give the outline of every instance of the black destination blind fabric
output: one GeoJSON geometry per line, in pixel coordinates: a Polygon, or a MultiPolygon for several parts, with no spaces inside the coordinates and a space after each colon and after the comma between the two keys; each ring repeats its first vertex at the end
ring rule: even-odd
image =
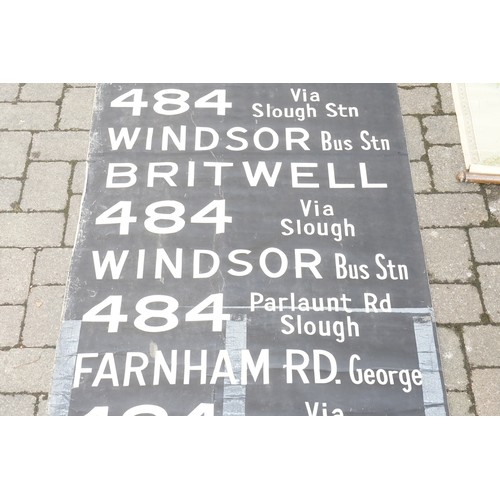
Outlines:
{"type": "Polygon", "coordinates": [[[396,85],[388,84],[106,84],[98,85],[90,141],[87,182],[71,267],[49,408],[52,415],[220,415],[224,416],[446,415],[447,409],[429,291],[396,85]]]}

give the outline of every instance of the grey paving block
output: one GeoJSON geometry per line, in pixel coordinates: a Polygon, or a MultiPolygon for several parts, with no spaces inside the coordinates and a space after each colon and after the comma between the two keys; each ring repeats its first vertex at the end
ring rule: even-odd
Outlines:
{"type": "Polygon", "coordinates": [[[86,175],[87,163],[85,162],[78,162],[75,166],[73,176],[71,189],[72,189],[73,194],[82,194],[85,186],[86,175]]]}
{"type": "Polygon", "coordinates": [[[31,142],[31,133],[27,132],[0,132],[0,177],[22,177],[26,165],[28,149],[31,142]]]}
{"type": "Polygon", "coordinates": [[[12,211],[13,209],[12,204],[18,202],[21,191],[22,185],[21,181],[16,180],[12,179],[0,179],[0,211],[12,211]]]}
{"type": "Polygon", "coordinates": [[[410,164],[412,179],[413,186],[416,193],[428,192],[432,190],[431,179],[428,168],[426,163],[422,162],[411,162],[410,164]]]}
{"type": "Polygon", "coordinates": [[[498,223],[500,223],[500,185],[492,185],[485,188],[488,205],[491,215],[495,218],[498,223]]]}
{"type": "Polygon", "coordinates": [[[423,124],[427,129],[425,136],[426,140],[431,144],[460,144],[460,138],[456,116],[452,115],[444,115],[440,116],[431,116],[423,118],[423,124]]]}
{"type": "Polygon", "coordinates": [[[454,282],[458,281],[467,282],[473,279],[471,255],[467,235],[465,230],[461,229],[439,228],[441,229],[423,229],[421,232],[428,273],[431,281],[446,282],[454,282]]]}
{"type": "Polygon", "coordinates": [[[63,101],[61,111],[59,126],[60,130],[71,129],[79,129],[90,130],[95,90],[92,88],[71,88],[66,91],[63,101]]]}
{"type": "Polygon", "coordinates": [[[67,204],[68,192],[68,183],[71,171],[71,166],[69,163],[57,162],[48,163],[38,162],[33,162],[28,167],[26,180],[21,203],[21,208],[26,211],[59,210],[64,210],[67,204]]]}
{"type": "Polygon", "coordinates": [[[471,228],[469,232],[472,244],[472,248],[475,260],[480,263],[500,263],[500,228],[493,227],[491,228],[471,228]]]}
{"type": "Polygon", "coordinates": [[[15,83],[0,83],[0,102],[13,101],[16,99],[18,92],[19,88],[19,84],[15,83]]]}
{"type": "Polygon", "coordinates": [[[44,248],[36,255],[35,268],[33,278],[33,285],[50,285],[57,284],[64,285],[66,284],[72,252],[72,248],[44,248]]]}
{"type": "Polygon", "coordinates": [[[418,88],[409,89],[399,88],[398,90],[402,113],[403,115],[420,114],[434,114],[438,102],[437,97],[437,90],[433,87],[416,87],[418,88]]]}
{"type": "Polygon", "coordinates": [[[63,89],[64,85],[61,83],[27,83],[21,88],[20,99],[22,101],[49,101],[54,102],[62,97],[63,89]]]}
{"type": "Polygon", "coordinates": [[[455,113],[455,109],[453,97],[451,88],[451,84],[447,83],[438,83],[438,89],[441,100],[442,110],[445,113],[455,113]]]}
{"type": "Polygon", "coordinates": [[[67,85],[70,87],[84,87],[95,88],[96,84],[94,83],[68,83],[67,85]]]}
{"type": "Polygon", "coordinates": [[[500,327],[491,325],[482,325],[478,326],[472,326],[464,327],[464,341],[467,355],[469,362],[472,367],[500,367],[500,327]]]}
{"type": "Polygon", "coordinates": [[[19,342],[19,338],[21,331],[21,326],[24,315],[24,306],[0,306],[0,347],[11,347],[15,345],[19,342]]]}
{"type": "Polygon", "coordinates": [[[421,227],[444,227],[448,226],[455,227],[473,225],[480,225],[481,222],[488,220],[488,214],[485,207],[483,198],[480,194],[472,193],[458,193],[454,194],[416,194],[417,211],[421,227]]]}
{"type": "Polygon", "coordinates": [[[27,299],[29,288],[34,258],[34,249],[12,249],[0,248],[0,304],[10,304],[12,305],[24,303],[27,299]]]}
{"type": "Polygon", "coordinates": [[[477,268],[479,273],[482,292],[486,310],[492,320],[496,322],[500,322],[500,265],[482,265],[477,268]]]}
{"type": "Polygon", "coordinates": [[[500,369],[485,368],[487,369],[476,369],[472,371],[472,386],[476,403],[476,409],[479,416],[500,416],[500,369]]]}
{"type": "Polygon", "coordinates": [[[448,392],[447,397],[449,412],[449,416],[476,416],[472,410],[472,403],[469,396],[467,392],[448,392]]]}
{"type": "Polygon", "coordinates": [[[70,204],[68,219],[64,240],[65,245],[69,246],[73,246],[75,242],[79,219],[82,197],[81,195],[75,195],[71,197],[70,204]]]}
{"type": "Polygon", "coordinates": [[[451,328],[438,327],[438,337],[440,354],[446,390],[466,390],[468,381],[465,367],[463,354],[460,345],[460,341],[458,336],[451,328]]]}
{"type": "Polygon", "coordinates": [[[421,160],[422,156],[426,154],[422,133],[421,125],[417,117],[410,116],[403,116],[403,121],[408,152],[410,160],[421,160]]]}
{"type": "Polygon", "coordinates": [[[0,213],[0,247],[33,247],[60,246],[62,238],[65,220],[63,213],[34,213],[0,213]]]}
{"type": "Polygon", "coordinates": [[[55,354],[55,349],[51,348],[17,348],[6,351],[0,351],[0,372],[2,375],[0,378],[0,392],[49,392],[50,388],[55,354]]]}
{"type": "Polygon", "coordinates": [[[19,130],[49,130],[53,129],[57,119],[58,107],[55,103],[19,103],[15,104],[5,103],[0,103],[0,129],[19,130]]]}
{"type": "Polygon", "coordinates": [[[65,287],[61,286],[38,286],[31,289],[28,300],[26,316],[23,334],[23,344],[28,347],[56,346],[61,322],[61,314],[64,296],[65,287]]]}
{"type": "Polygon", "coordinates": [[[88,151],[89,141],[89,132],[67,131],[57,131],[55,132],[41,132],[34,135],[31,153],[31,158],[35,160],[46,161],[69,161],[86,160],[88,151]]]}
{"type": "Polygon", "coordinates": [[[474,323],[479,323],[483,312],[479,294],[477,289],[473,285],[463,284],[431,284],[430,286],[433,304],[436,316],[437,323],[453,324],[474,323]]]}
{"type": "Polygon", "coordinates": [[[0,416],[34,416],[34,409],[36,401],[36,397],[31,395],[16,394],[14,395],[0,395],[0,416]]]}
{"type": "Polygon", "coordinates": [[[437,191],[460,192],[475,192],[480,191],[480,185],[473,183],[466,183],[460,182],[456,179],[456,175],[461,171],[465,169],[465,164],[461,146],[433,146],[429,148],[428,153],[433,173],[434,185],[437,191]]]}

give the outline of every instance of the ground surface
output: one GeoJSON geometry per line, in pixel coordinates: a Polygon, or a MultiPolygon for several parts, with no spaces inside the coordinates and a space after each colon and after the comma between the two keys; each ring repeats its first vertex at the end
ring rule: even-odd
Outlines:
{"type": "MultiPolygon", "coordinates": [[[[0,84],[0,415],[46,415],[55,352],[66,280],[76,230],[83,186],[95,86],[87,84],[0,84]]],[[[421,230],[438,329],[441,357],[451,415],[500,415],[500,187],[457,183],[455,176],[464,166],[450,84],[399,84],[399,90],[421,230]]]]}

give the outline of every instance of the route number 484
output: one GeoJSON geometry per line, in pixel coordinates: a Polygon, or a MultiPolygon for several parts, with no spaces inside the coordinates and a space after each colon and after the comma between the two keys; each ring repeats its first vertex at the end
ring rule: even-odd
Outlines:
{"type": "MultiPolygon", "coordinates": [[[[190,105],[188,101],[190,98],[190,93],[180,89],[171,88],[158,91],[154,95],[155,102],[153,106],[154,112],[161,115],[175,115],[184,113],[190,109],[190,105]]],[[[111,101],[110,106],[114,108],[130,108],[132,111],[132,116],[141,116],[142,108],[146,108],[150,105],[148,101],[143,100],[143,89],[138,88],[128,91],[111,101]]],[[[218,116],[224,116],[227,109],[232,107],[232,103],[226,100],[226,89],[216,89],[194,101],[194,108],[201,108],[215,109],[218,116]]]]}
{"type": "MultiPolygon", "coordinates": [[[[137,314],[134,320],[134,327],[141,332],[156,333],[163,333],[176,328],[179,323],[177,312],[180,303],[173,297],[165,295],[151,295],[142,298],[137,303],[135,308],[137,314]],[[163,306],[158,309],[158,304],[163,306]],[[153,303],[156,307],[150,307],[153,303]]],[[[82,322],[107,323],[107,333],[117,333],[121,323],[126,323],[129,319],[128,314],[122,314],[122,295],[110,295],[92,308],[82,316],[82,322]],[[107,309],[109,313],[102,313],[107,309]]],[[[223,313],[223,293],[216,293],[209,296],[186,312],[184,317],[186,322],[198,322],[207,321],[211,322],[213,332],[222,332],[223,322],[230,319],[230,315],[223,313]]]]}
{"type": "MultiPolygon", "coordinates": [[[[170,200],[164,200],[152,203],[146,207],[145,214],[147,217],[144,222],[145,228],[150,232],[156,234],[170,234],[178,232],[184,228],[185,224],[185,220],[183,217],[185,213],[185,207],[181,202],[170,200]]],[[[104,225],[115,224],[119,226],[119,235],[129,235],[130,224],[137,222],[137,217],[132,215],[132,201],[123,200],[118,202],[97,217],[95,223],[98,225],[104,225]]],[[[225,232],[225,225],[232,223],[232,216],[226,216],[225,205],[225,200],[214,200],[190,217],[190,223],[209,224],[214,224],[216,234],[220,234],[225,232]]]]}

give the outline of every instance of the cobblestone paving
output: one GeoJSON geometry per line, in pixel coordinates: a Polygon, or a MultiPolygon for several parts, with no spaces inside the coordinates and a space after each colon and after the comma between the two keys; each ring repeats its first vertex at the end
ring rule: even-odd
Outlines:
{"type": "MultiPolygon", "coordinates": [[[[47,405],[65,285],[74,241],[84,181],[94,86],[87,84],[0,84],[0,415],[46,415],[47,405]]],[[[464,166],[450,84],[435,84],[399,84],[399,90],[421,230],[437,323],[441,355],[451,415],[500,415],[500,187],[457,183],[455,176],[464,166]]]]}
{"type": "Polygon", "coordinates": [[[85,170],[94,93],[94,86],[87,84],[0,84],[0,415],[46,415],[56,345],[59,329],[65,287],[76,229],[80,201],[85,179],[85,170]]]}
{"type": "Polygon", "coordinates": [[[425,85],[399,84],[399,92],[409,151],[418,211],[436,320],[447,395],[451,415],[500,415],[500,186],[458,183],[455,178],[456,173],[465,168],[450,84],[425,85]]]}

